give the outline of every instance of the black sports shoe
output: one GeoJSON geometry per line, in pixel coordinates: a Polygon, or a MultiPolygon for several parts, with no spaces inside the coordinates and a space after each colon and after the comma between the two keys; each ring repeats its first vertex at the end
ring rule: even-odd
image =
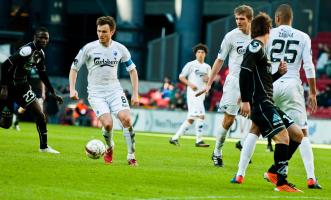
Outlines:
{"type": "Polygon", "coordinates": [[[177,140],[173,140],[171,137],[169,140],[169,143],[175,145],[176,146],[180,146],[179,141],[177,140]]]}
{"type": "Polygon", "coordinates": [[[235,147],[241,151],[243,147],[242,147],[240,139],[235,145],[235,147]]]}
{"type": "Polygon", "coordinates": [[[213,160],[215,168],[216,167],[223,167],[223,163],[222,156],[216,156],[213,152],[211,159],[213,160]]]}
{"type": "Polygon", "coordinates": [[[199,141],[201,142],[195,143],[196,148],[197,147],[209,147],[210,145],[203,142],[205,141],[199,141]]]}

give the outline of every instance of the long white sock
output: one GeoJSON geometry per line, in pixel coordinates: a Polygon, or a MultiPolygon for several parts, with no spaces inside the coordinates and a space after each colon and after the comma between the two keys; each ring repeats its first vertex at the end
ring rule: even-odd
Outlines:
{"type": "Polygon", "coordinates": [[[254,152],[256,146],[256,142],[258,138],[255,134],[249,133],[248,134],[244,143],[241,151],[240,158],[238,165],[238,169],[237,176],[240,175],[245,176],[245,173],[250,160],[254,152]]]}
{"type": "Polygon", "coordinates": [[[123,132],[127,146],[128,154],[128,159],[132,159],[134,158],[135,146],[135,138],[134,140],[135,134],[132,128],[133,127],[128,127],[130,128],[123,128],[123,132]]]}
{"type": "Polygon", "coordinates": [[[202,135],[204,127],[204,120],[202,119],[197,119],[196,122],[195,126],[196,136],[196,143],[200,142],[201,140],[202,142],[202,135]]]}
{"type": "Polygon", "coordinates": [[[172,138],[172,140],[176,140],[180,138],[188,129],[191,124],[186,120],[185,120],[177,131],[176,133],[172,138]]]}
{"type": "Polygon", "coordinates": [[[114,147],[113,133],[112,129],[111,131],[107,131],[103,126],[102,131],[102,133],[106,142],[107,146],[110,147],[114,147]]]}
{"type": "Polygon", "coordinates": [[[314,157],[310,141],[308,137],[303,137],[303,138],[299,147],[299,148],[301,155],[306,171],[307,175],[307,179],[312,178],[315,180],[316,180],[316,178],[314,172],[314,157]]]}
{"type": "Polygon", "coordinates": [[[240,142],[243,147],[243,145],[244,143],[250,130],[252,123],[253,122],[249,119],[242,116],[241,117],[241,137],[240,142]]]}
{"type": "Polygon", "coordinates": [[[221,126],[217,131],[215,137],[216,141],[215,142],[214,155],[219,156],[223,155],[222,154],[222,148],[224,144],[228,130],[223,128],[222,124],[221,126]]]}

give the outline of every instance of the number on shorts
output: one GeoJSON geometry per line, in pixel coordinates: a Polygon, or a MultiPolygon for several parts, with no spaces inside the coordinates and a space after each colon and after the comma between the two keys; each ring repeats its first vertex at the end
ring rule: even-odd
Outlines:
{"type": "Polygon", "coordinates": [[[34,99],[35,97],[35,95],[32,90],[30,90],[25,94],[24,93],[23,97],[26,103],[28,103],[34,99]]]}
{"type": "Polygon", "coordinates": [[[285,115],[283,115],[283,119],[285,119],[290,123],[294,122],[293,121],[289,116],[285,115]]]}
{"type": "Polygon", "coordinates": [[[122,102],[122,103],[126,104],[127,102],[126,97],[125,96],[121,96],[122,102]]]}

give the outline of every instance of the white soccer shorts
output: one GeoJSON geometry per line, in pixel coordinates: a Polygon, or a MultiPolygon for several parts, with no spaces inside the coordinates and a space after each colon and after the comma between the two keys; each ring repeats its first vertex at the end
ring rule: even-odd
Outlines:
{"type": "Polygon", "coordinates": [[[295,123],[296,124],[303,129],[307,129],[308,127],[307,116],[304,97],[304,91],[300,81],[295,79],[282,79],[284,80],[279,80],[275,82],[274,81],[273,88],[274,86],[273,96],[274,104],[277,106],[288,115],[292,118],[295,123]]]}
{"type": "Polygon", "coordinates": [[[237,115],[240,108],[240,103],[238,103],[238,99],[240,98],[239,79],[236,77],[229,75],[226,78],[223,89],[223,93],[222,97],[220,101],[219,107],[219,111],[226,112],[227,114],[236,116],[237,115]]]}
{"type": "Polygon", "coordinates": [[[95,95],[89,95],[88,99],[91,106],[95,113],[98,118],[102,115],[106,113],[111,113],[117,116],[118,112],[122,111],[123,110],[130,110],[129,104],[127,99],[122,89],[123,88],[120,88],[110,92],[107,96],[103,97],[93,96],[95,95]]]}
{"type": "Polygon", "coordinates": [[[187,99],[188,111],[188,119],[193,119],[199,116],[204,116],[205,114],[204,100],[204,96],[194,97],[196,96],[187,99]]]}

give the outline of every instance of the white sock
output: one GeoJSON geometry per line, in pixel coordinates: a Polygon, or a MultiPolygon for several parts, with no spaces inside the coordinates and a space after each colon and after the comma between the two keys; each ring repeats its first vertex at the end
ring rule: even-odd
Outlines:
{"type": "Polygon", "coordinates": [[[216,138],[214,151],[214,155],[219,156],[223,155],[222,154],[222,150],[221,148],[223,147],[226,137],[228,130],[223,128],[222,124],[221,126],[217,131],[215,136],[216,138]]]}
{"type": "Polygon", "coordinates": [[[256,144],[256,142],[258,138],[255,134],[249,133],[247,136],[242,148],[240,156],[240,160],[238,165],[238,169],[237,176],[241,175],[245,177],[245,173],[250,160],[254,152],[256,144]]]}
{"type": "Polygon", "coordinates": [[[241,133],[241,137],[240,142],[242,146],[243,146],[243,145],[248,134],[250,130],[252,123],[253,122],[249,119],[245,118],[242,116],[241,117],[241,126],[244,126],[242,127],[241,128],[242,132],[241,133]]]}
{"type": "Polygon", "coordinates": [[[197,119],[196,122],[195,126],[196,136],[196,143],[201,142],[202,140],[202,135],[204,127],[204,120],[200,119],[197,119]]]}
{"type": "Polygon", "coordinates": [[[248,135],[248,132],[247,132],[243,134],[242,135],[240,140],[240,144],[243,146],[248,135]]]}
{"type": "Polygon", "coordinates": [[[301,155],[306,171],[307,175],[307,179],[312,178],[315,180],[316,180],[316,178],[314,172],[314,157],[310,141],[308,137],[303,137],[303,138],[299,147],[299,148],[301,155]]]}
{"type": "Polygon", "coordinates": [[[188,129],[191,124],[186,120],[185,120],[177,131],[176,133],[172,138],[172,140],[178,140],[188,129]]]}
{"type": "Polygon", "coordinates": [[[102,133],[106,142],[107,146],[110,147],[114,147],[113,135],[113,131],[112,130],[108,132],[103,126],[102,131],[102,133]]]}
{"type": "Polygon", "coordinates": [[[135,149],[135,138],[134,140],[135,134],[132,128],[131,127],[129,128],[123,128],[123,132],[127,146],[128,154],[129,157],[129,154],[134,155],[135,149]]]}

